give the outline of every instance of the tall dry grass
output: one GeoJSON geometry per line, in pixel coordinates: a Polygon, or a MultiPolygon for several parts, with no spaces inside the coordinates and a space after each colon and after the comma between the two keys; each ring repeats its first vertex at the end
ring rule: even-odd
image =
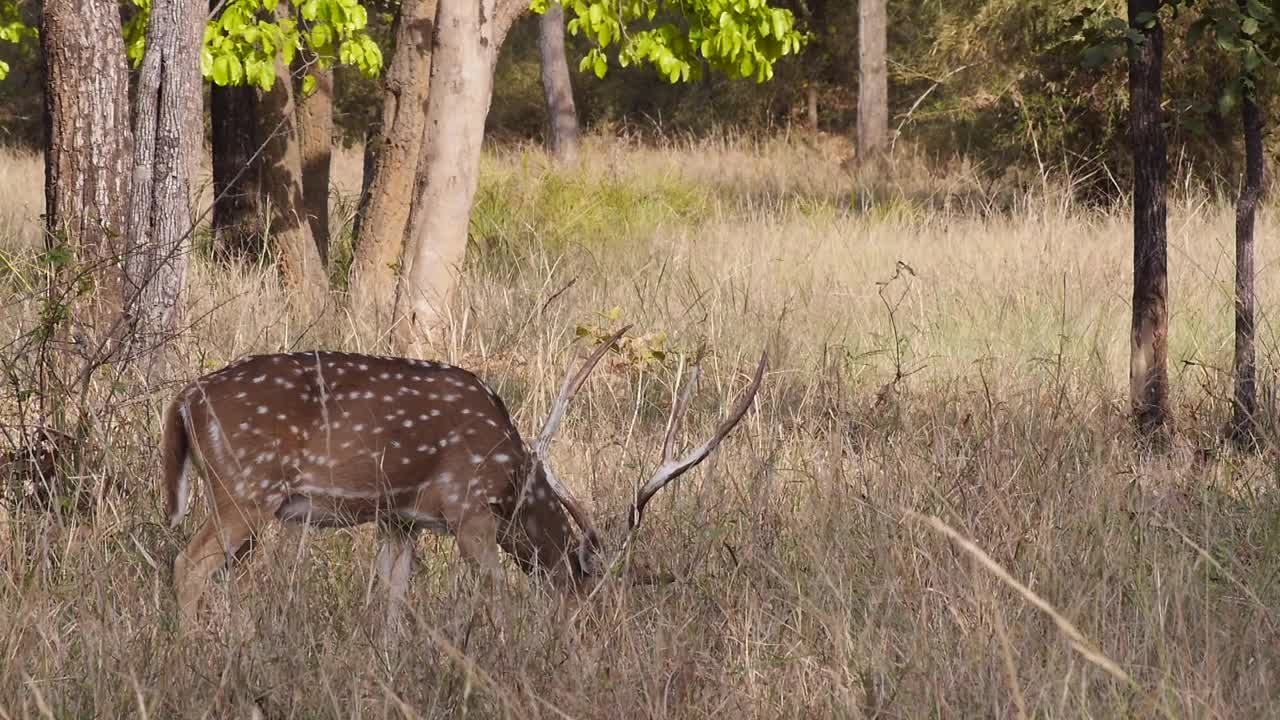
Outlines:
{"type": "MultiPolygon", "coordinates": [[[[905,157],[889,182],[842,170],[839,149],[799,140],[682,142],[651,149],[593,137],[578,167],[552,170],[531,147],[491,149],[472,231],[476,251],[444,357],[474,367],[506,397],[521,428],[534,429],[574,348],[574,331],[613,306],[640,331],[664,330],[677,350],[707,342],[713,352],[687,434],[707,434],[764,347],[772,367],[754,412],[714,458],[655,501],[637,546],[638,561],[676,576],[666,585],[613,584],[565,626],[549,591],[512,573],[502,599],[478,597],[448,538],[423,538],[411,602],[416,624],[397,654],[379,644],[370,531],[279,531],[212,597],[207,633],[182,641],[175,636],[168,566],[196,525],[164,529],[157,483],[159,414],[171,388],[95,387],[98,438],[123,492],[102,498],[96,522],[74,519],[43,533],[45,518],[14,512],[0,526],[6,565],[0,583],[0,709],[7,716],[243,717],[255,703],[269,717],[1259,717],[1274,713],[1280,642],[1277,617],[1280,529],[1272,447],[1256,458],[1216,453],[1214,439],[1225,417],[1231,345],[1232,212],[1220,199],[1177,197],[1170,220],[1171,356],[1180,441],[1169,455],[1146,461],[1133,454],[1125,413],[1130,239],[1124,208],[1088,211],[1064,199],[1059,182],[999,201],[964,167],[938,169],[905,157]],[[51,538],[52,569],[33,560],[32,538],[51,538]],[[508,623],[499,638],[484,607],[502,602],[508,623]]],[[[386,351],[382,329],[346,312],[290,316],[270,275],[195,261],[177,383],[246,352],[315,347],[386,351]]],[[[559,472],[600,516],[616,512],[659,454],[672,369],[611,366],[599,371],[574,405],[554,455],[559,472]]],[[[1269,388],[1277,338],[1266,311],[1278,298],[1268,279],[1277,249],[1260,243],[1260,351],[1269,388]]],[[[40,305],[6,274],[2,288],[8,338],[34,326],[40,305]]],[[[11,235],[0,246],[21,265],[31,245],[11,235]]],[[[1258,237],[1276,236],[1276,217],[1264,211],[1258,237]]],[[[0,354],[5,368],[26,368],[28,359],[0,354]]]]}

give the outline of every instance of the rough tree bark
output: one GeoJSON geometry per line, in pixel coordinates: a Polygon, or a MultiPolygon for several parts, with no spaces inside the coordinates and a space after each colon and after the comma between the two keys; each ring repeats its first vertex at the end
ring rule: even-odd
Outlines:
{"type": "MultiPolygon", "coordinates": [[[[125,301],[137,349],[146,355],[166,341],[175,332],[180,316],[180,297],[184,282],[191,230],[190,175],[196,143],[190,138],[202,129],[202,82],[199,64],[199,49],[206,16],[204,0],[153,0],[144,56],[137,87],[134,137],[135,141],[127,232],[128,247],[125,277],[125,301]]],[[[155,363],[146,362],[149,375],[155,363]]]]}
{"type": "Polygon", "coordinates": [[[562,5],[558,2],[551,2],[547,10],[539,19],[539,46],[541,65],[541,77],[548,114],[548,138],[552,157],[559,162],[571,162],[576,159],[579,145],[579,128],[565,44],[565,23],[562,5]]]}
{"type": "MultiPolygon", "coordinates": [[[[304,61],[297,74],[302,76],[306,63],[310,60],[310,72],[317,79],[313,94],[304,97],[299,94],[297,102],[298,126],[301,149],[304,207],[321,262],[328,265],[330,238],[329,215],[329,191],[331,170],[333,123],[333,89],[334,75],[332,67],[321,70],[314,65],[314,55],[304,52],[298,55],[304,61]]],[[[300,87],[295,87],[293,92],[300,92],[300,87]]]]}
{"type": "Polygon", "coordinates": [[[1137,16],[1158,11],[1161,0],[1128,0],[1128,15],[1131,27],[1141,34],[1143,41],[1129,47],[1130,128],[1134,159],[1134,273],[1130,375],[1131,402],[1139,435],[1151,447],[1160,448],[1167,441],[1169,417],[1169,389],[1167,369],[1167,160],[1166,139],[1161,123],[1163,32],[1159,20],[1148,30],[1134,20],[1137,16]]]}
{"type": "MultiPolygon", "coordinates": [[[[87,296],[72,303],[74,334],[88,345],[83,349],[101,358],[121,309],[124,244],[132,147],[128,105],[128,73],[116,0],[46,0],[42,9],[41,36],[47,67],[45,84],[46,144],[46,243],[51,247],[64,243],[71,251],[79,272],[87,272],[94,284],[87,296]]],[[[51,292],[61,295],[60,289],[50,287],[51,292]]],[[[58,303],[72,299],[60,296],[58,303]]]]}
{"type": "Polygon", "coordinates": [[[355,245],[351,283],[352,295],[357,304],[385,315],[391,308],[413,200],[425,125],[425,101],[428,93],[432,41],[436,7],[436,0],[402,0],[395,28],[395,50],[386,74],[381,135],[373,140],[376,148],[366,190],[363,194],[355,245]]]}
{"type": "Polygon", "coordinates": [[[485,122],[491,101],[495,66],[499,49],[515,18],[529,6],[526,0],[480,0],[478,11],[474,0],[439,0],[434,37],[430,87],[426,116],[427,126],[421,192],[417,195],[414,214],[422,219],[411,227],[412,240],[406,251],[408,267],[401,281],[397,337],[401,343],[419,349],[438,340],[449,319],[448,305],[459,279],[466,246],[471,211],[477,187],[485,122]]]}
{"type": "Polygon", "coordinates": [[[859,0],[858,5],[859,26],[858,31],[859,73],[857,120],[857,150],[860,162],[875,160],[886,147],[888,135],[887,45],[887,15],[886,0],[859,0]]]}
{"type": "Polygon", "coordinates": [[[269,230],[272,246],[284,285],[291,290],[299,292],[310,301],[320,301],[328,285],[325,270],[308,222],[304,220],[305,205],[302,176],[302,162],[292,83],[287,67],[277,57],[276,66],[277,78],[271,91],[261,93],[258,102],[260,127],[265,135],[262,140],[263,190],[269,206],[269,230]]]}
{"type": "Polygon", "coordinates": [[[1240,195],[1236,207],[1235,345],[1234,352],[1234,405],[1230,436],[1238,447],[1249,449],[1257,446],[1256,424],[1257,402],[1256,376],[1255,333],[1256,294],[1255,287],[1254,239],[1256,209],[1262,194],[1264,179],[1264,156],[1261,113],[1255,97],[1246,91],[1242,107],[1242,118],[1246,166],[1240,195]]]}

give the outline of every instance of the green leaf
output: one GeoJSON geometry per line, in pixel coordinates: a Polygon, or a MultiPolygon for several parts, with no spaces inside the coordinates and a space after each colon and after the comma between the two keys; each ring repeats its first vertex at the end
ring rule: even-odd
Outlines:
{"type": "Polygon", "coordinates": [[[1246,6],[1246,10],[1249,16],[1258,20],[1268,20],[1272,18],[1274,14],[1271,8],[1263,4],[1257,0],[1247,0],[1246,6]]]}
{"type": "Polygon", "coordinates": [[[303,79],[301,86],[302,93],[304,97],[307,97],[314,93],[317,85],[317,78],[312,74],[308,73],[303,79]]]}
{"type": "Polygon", "coordinates": [[[1187,33],[1186,42],[1189,47],[1193,47],[1198,44],[1205,31],[1212,22],[1211,18],[1205,16],[1196,20],[1190,27],[1187,33]]]}
{"type": "Polygon", "coordinates": [[[1220,115],[1228,115],[1239,105],[1242,98],[1243,87],[1240,78],[1234,80],[1226,84],[1218,98],[1218,111],[1220,115]]]}

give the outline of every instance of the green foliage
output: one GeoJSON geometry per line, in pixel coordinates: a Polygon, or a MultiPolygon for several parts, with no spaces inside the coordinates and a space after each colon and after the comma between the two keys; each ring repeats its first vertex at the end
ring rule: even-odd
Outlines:
{"type": "MultiPolygon", "coordinates": [[[[29,40],[33,40],[38,37],[38,31],[24,23],[22,16],[22,0],[0,0],[0,42],[20,45],[29,40]]],[[[0,59],[0,80],[4,80],[9,75],[10,67],[6,60],[0,59]]]]}
{"type": "MultiPolygon", "coordinates": [[[[286,65],[292,63],[298,51],[306,48],[314,57],[316,66],[321,70],[338,63],[354,67],[369,77],[379,75],[383,65],[382,51],[367,32],[368,11],[359,0],[288,0],[293,15],[279,18],[275,13],[277,0],[229,0],[219,15],[208,22],[205,28],[200,58],[202,74],[218,86],[252,85],[266,91],[271,90],[276,80],[275,61],[279,57],[286,65]]],[[[135,68],[141,63],[145,49],[146,28],[149,21],[150,0],[131,0],[139,11],[125,27],[127,52],[135,68]]],[[[314,76],[307,73],[302,82],[304,93],[312,92],[316,83],[314,76]]]]}
{"type": "Polygon", "coordinates": [[[679,178],[666,177],[659,182],[638,182],[627,176],[557,169],[548,171],[504,172],[486,163],[470,222],[470,240],[486,250],[470,256],[481,262],[505,263],[512,255],[534,247],[560,253],[572,246],[591,250],[620,245],[641,247],[674,219],[697,226],[710,217],[711,199],[706,188],[679,178]]]}
{"type": "MultiPolygon", "coordinates": [[[[603,0],[574,0],[564,5],[575,16],[566,24],[569,33],[587,37],[594,44],[578,64],[581,72],[591,71],[602,80],[608,72],[609,61],[606,51],[616,44],[616,61],[623,67],[639,64],[650,64],[670,83],[699,79],[701,72],[700,58],[716,69],[730,76],[753,77],[760,83],[772,78],[778,58],[799,52],[809,38],[796,29],[794,16],[790,10],[770,6],[765,0],[677,0],[673,3],[662,3],[657,0],[628,0],[622,3],[603,0]],[[659,18],[660,9],[671,10],[674,16],[670,21],[659,18]]],[[[533,0],[531,7],[538,14],[546,11],[549,0],[533,0]]]]}

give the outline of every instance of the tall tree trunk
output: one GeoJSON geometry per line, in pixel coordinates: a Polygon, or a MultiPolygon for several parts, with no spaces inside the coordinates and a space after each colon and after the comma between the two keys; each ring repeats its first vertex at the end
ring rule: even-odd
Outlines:
{"type": "Polygon", "coordinates": [[[301,293],[311,302],[320,301],[328,285],[325,270],[308,222],[302,218],[306,208],[302,177],[302,163],[292,82],[286,66],[278,57],[275,62],[277,78],[271,90],[259,95],[259,126],[264,133],[262,154],[264,166],[262,177],[265,198],[269,205],[269,229],[272,246],[284,286],[301,293]]]}
{"type": "Polygon", "coordinates": [[[857,149],[860,161],[875,160],[886,147],[888,134],[887,21],[886,0],[859,0],[858,5],[859,26],[858,31],[859,75],[857,119],[857,149]]]}
{"type": "MultiPolygon", "coordinates": [[[[330,238],[329,215],[329,192],[331,169],[333,125],[333,90],[334,74],[332,68],[320,69],[312,63],[309,70],[316,79],[316,86],[311,96],[298,96],[298,127],[301,146],[303,189],[306,213],[321,262],[328,265],[330,238]]],[[[315,59],[310,53],[299,53],[299,58],[315,59]]],[[[294,92],[300,92],[300,87],[295,87],[294,92]]],[[[304,70],[300,66],[299,74],[304,70]]]]}
{"type": "Polygon", "coordinates": [[[128,73],[116,0],[46,0],[42,10],[41,35],[47,66],[45,83],[46,143],[46,243],[51,249],[64,243],[70,251],[76,267],[63,266],[63,274],[83,274],[92,281],[91,289],[78,298],[70,287],[61,287],[62,276],[54,279],[50,289],[53,303],[65,303],[72,309],[73,332],[91,364],[104,361],[115,351],[122,297],[123,258],[132,147],[128,105],[128,73]]]}
{"type": "Polygon", "coordinates": [[[395,30],[395,50],[386,74],[381,134],[372,142],[376,145],[367,190],[363,194],[353,258],[352,295],[358,306],[372,309],[384,315],[391,310],[413,199],[418,196],[414,191],[425,127],[426,102],[430,80],[433,32],[436,10],[436,0],[402,0],[395,30]]]}
{"type": "Polygon", "coordinates": [[[210,90],[211,146],[214,197],[212,219],[214,245],[220,255],[233,258],[256,258],[262,255],[264,248],[264,213],[261,203],[261,166],[257,136],[258,99],[256,90],[251,87],[221,87],[214,84],[210,90]]]}
{"type": "Polygon", "coordinates": [[[579,145],[579,128],[565,44],[565,23],[562,5],[558,2],[551,2],[547,10],[539,19],[539,47],[541,63],[541,76],[548,113],[548,126],[549,144],[553,158],[560,162],[571,162],[576,159],[579,145]]]}
{"type": "MultiPolygon", "coordinates": [[[[1255,345],[1255,315],[1256,305],[1254,247],[1254,234],[1256,209],[1262,193],[1264,178],[1264,154],[1262,138],[1262,118],[1253,89],[1245,92],[1242,110],[1246,168],[1236,208],[1236,234],[1234,402],[1231,436],[1239,448],[1256,448],[1256,415],[1257,411],[1255,345]]],[[[1246,86],[1256,86],[1255,82],[1247,82],[1246,86]]]]}
{"type": "MultiPolygon", "coordinates": [[[[186,271],[191,225],[190,197],[192,157],[196,145],[191,136],[202,136],[202,82],[199,64],[199,49],[206,16],[204,0],[153,0],[144,56],[136,96],[134,157],[128,221],[125,301],[139,351],[146,354],[166,342],[176,330],[180,314],[180,297],[186,271]]],[[[146,363],[149,375],[155,364],[146,363]]]]}
{"type": "Polygon", "coordinates": [[[807,123],[810,130],[815,131],[819,130],[819,113],[817,87],[813,82],[808,82],[806,88],[807,123]]]}
{"type": "Polygon", "coordinates": [[[1169,390],[1167,368],[1167,162],[1166,139],[1161,123],[1163,32],[1158,20],[1149,30],[1134,20],[1139,15],[1158,12],[1162,0],[1128,0],[1129,25],[1143,36],[1142,44],[1131,44],[1129,54],[1130,125],[1135,167],[1134,188],[1134,274],[1130,376],[1132,405],[1139,436],[1153,447],[1162,447],[1167,440],[1169,417],[1169,390]]]}
{"type": "Polygon", "coordinates": [[[403,299],[397,331],[400,341],[415,346],[435,343],[449,320],[448,304],[456,288],[464,260],[470,216],[478,181],[485,122],[490,105],[497,54],[514,19],[529,6],[525,0],[481,0],[478,13],[474,0],[439,0],[426,116],[427,132],[421,190],[413,212],[422,216],[410,230],[413,238],[406,253],[409,265],[398,296],[403,299]]]}

